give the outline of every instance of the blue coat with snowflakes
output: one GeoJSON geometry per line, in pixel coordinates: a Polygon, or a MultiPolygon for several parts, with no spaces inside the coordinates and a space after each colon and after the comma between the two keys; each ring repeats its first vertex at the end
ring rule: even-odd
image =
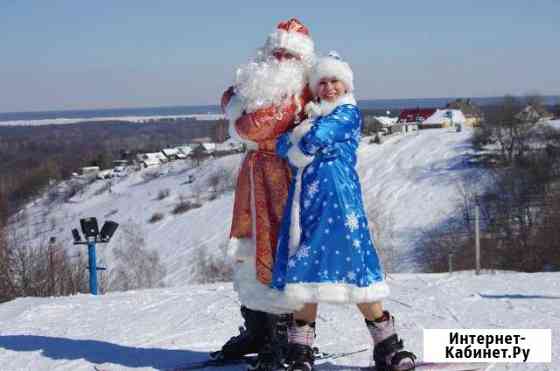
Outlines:
{"type": "Polygon", "coordinates": [[[358,175],[355,169],[362,122],[361,113],[355,104],[341,104],[328,114],[315,118],[312,122],[309,131],[293,143],[293,135],[286,133],[277,140],[277,153],[292,163],[290,153],[296,151],[311,162],[303,167],[293,169],[295,174],[292,181],[282,222],[271,286],[304,303],[326,302],[345,303],[357,303],[378,301],[389,294],[379,259],[371,239],[358,175]]]}

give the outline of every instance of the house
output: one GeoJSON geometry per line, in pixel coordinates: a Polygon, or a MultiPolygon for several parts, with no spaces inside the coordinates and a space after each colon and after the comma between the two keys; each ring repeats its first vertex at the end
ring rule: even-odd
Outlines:
{"type": "Polygon", "coordinates": [[[86,167],[81,167],[78,172],[79,174],[80,175],[85,176],[89,175],[94,176],[100,171],[100,167],[98,166],[88,166],[86,167]]]}
{"type": "Polygon", "coordinates": [[[201,143],[201,145],[205,151],[206,153],[211,154],[215,152],[216,152],[216,145],[215,143],[205,142],[203,143],[201,143]]]}
{"type": "Polygon", "coordinates": [[[116,160],[112,161],[112,166],[115,167],[125,167],[129,165],[129,161],[127,160],[116,160]]]}
{"type": "Polygon", "coordinates": [[[113,170],[109,169],[107,170],[103,170],[99,171],[96,175],[97,179],[109,179],[113,177],[113,170]]]}
{"type": "Polygon", "coordinates": [[[436,112],[422,122],[422,127],[450,127],[460,124],[458,125],[464,126],[466,123],[466,119],[461,110],[453,109],[437,109],[436,112]]]}
{"type": "Polygon", "coordinates": [[[398,123],[421,123],[436,112],[437,108],[417,108],[413,109],[405,109],[401,112],[399,116],[398,123]]]}
{"type": "Polygon", "coordinates": [[[163,153],[159,152],[155,152],[157,153],[141,153],[137,155],[137,159],[140,164],[147,168],[148,167],[157,166],[162,164],[168,162],[168,160],[163,153]]]}
{"type": "Polygon", "coordinates": [[[186,158],[189,156],[190,156],[194,149],[194,146],[192,145],[182,145],[182,146],[175,147],[177,148],[179,152],[178,156],[182,156],[178,158],[186,158]]]}
{"type": "Polygon", "coordinates": [[[183,157],[185,155],[181,153],[180,152],[177,148],[166,148],[161,151],[164,155],[169,161],[173,161],[179,159],[179,158],[180,153],[183,157]]]}
{"type": "Polygon", "coordinates": [[[484,119],[483,111],[470,99],[465,99],[459,98],[454,101],[450,102],[446,105],[446,108],[451,109],[456,109],[461,111],[466,119],[465,126],[474,127],[479,127],[484,119]]]}
{"type": "Polygon", "coordinates": [[[545,121],[553,119],[553,114],[547,111],[545,107],[541,105],[534,105],[528,104],[525,108],[516,115],[516,118],[521,119],[519,120],[531,122],[545,121]]]}

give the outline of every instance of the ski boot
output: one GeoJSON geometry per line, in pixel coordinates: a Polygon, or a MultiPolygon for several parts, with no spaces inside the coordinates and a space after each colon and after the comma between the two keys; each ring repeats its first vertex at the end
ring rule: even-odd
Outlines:
{"type": "Polygon", "coordinates": [[[279,315],[267,314],[267,335],[263,346],[258,355],[256,362],[248,367],[248,370],[255,371],[270,371],[282,369],[285,369],[285,361],[287,357],[288,343],[288,336],[287,331],[292,318],[291,315],[279,315]]]}
{"type": "Polygon", "coordinates": [[[266,334],[266,329],[267,315],[265,312],[255,311],[243,306],[241,306],[241,313],[244,320],[245,327],[239,327],[240,334],[231,338],[222,346],[221,350],[209,353],[211,359],[229,360],[240,359],[246,355],[259,353],[262,349],[265,342],[266,334]]]}
{"type": "Polygon", "coordinates": [[[294,343],[290,344],[290,348],[288,358],[288,371],[312,371],[314,363],[314,351],[311,346],[300,344],[294,343]]]}
{"type": "Polygon", "coordinates": [[[315,322],[308,323],[300,320],[295,320],[290,327],[288,332],[289,344],[287,361],[288,371],[312,371],[315,359],[313,345],[315,337],[315,322]]]}
{"type": "Polygon", "coordinates": [[[378,320],[374,321],[365,320],[374,342],[374,352],[373,356],[375,363],[376,371],[410,371],[415,369],[415,361],[416,357],[412,352],[405,351],[402,339],[399,339],[396,333],[394,323],[394,318],[389,312],[385,311],[383,317],[378,320]]]}

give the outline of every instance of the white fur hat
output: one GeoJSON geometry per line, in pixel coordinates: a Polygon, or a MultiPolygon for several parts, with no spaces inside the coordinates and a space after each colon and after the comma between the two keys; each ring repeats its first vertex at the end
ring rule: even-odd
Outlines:
{"type": "Polygon", "coordinates": [[[321,79],[327,77],[336,77],[345,84],[349,94],[354,90],[353,77],[353,72],[348,63],[344,62],[337,52],[331,51],[326,57],[322,57],[317,60],[312,69],[310,79],[310,87],[313,93],[317,93],[318,84],[321,79]]]}

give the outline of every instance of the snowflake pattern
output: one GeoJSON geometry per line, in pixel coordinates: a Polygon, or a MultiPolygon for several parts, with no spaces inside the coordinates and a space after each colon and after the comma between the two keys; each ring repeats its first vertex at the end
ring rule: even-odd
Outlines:
{"type": "Polygon", "coordinates": [[[298,260],[309,257],[310,249],[310,247],[305,245],[301,245],[297,251],[296,254],[296,258],[297,256],[298,260]]]}
{"type": "MultiPolygon", "coordinates": [[[[289,283],[311,282],[326,283],[344,283],[361,287],[368,286],[383,279],[381,267],[367,227],[358,175],[355,171],[359,132],[361,118],[354,109],[337,108],[337,118],[330,114],[330,119],[338,120],[341,125],[329,126],[327,130],[310,131],[299,145],[307,153],[315,155],[314,162],[307,167],[301,180],[301,198],[302,206],[300,210],[301,244],[294,255],[288,259],[286,267],[275,267],[273,281],[280,288],[289,283]],[[344,138],[342,142],[333,139],[344,138]]],[[[289,222],[283,224],[279,236],[279,252],[285,252],[289,247],[290,226],[289,222]]],[[[314,125],[320,126],[322,122],[318,121],[314,125]]]]}
{"type": "Polygon", "coordinates": [[[307,195],[310,197],[314,197],[315,195],[319,190],[319,182],[320,181],[316,180],[309,185],[307,189],[307,195]]]}
{"type": "Polygon", "coordinates": [[[352,232],[353,232],[359,228],[359,221],[357,216],[354,212],[350,212],[352,213],[346,215],[346,219],[345,226],[352,232]]]}

